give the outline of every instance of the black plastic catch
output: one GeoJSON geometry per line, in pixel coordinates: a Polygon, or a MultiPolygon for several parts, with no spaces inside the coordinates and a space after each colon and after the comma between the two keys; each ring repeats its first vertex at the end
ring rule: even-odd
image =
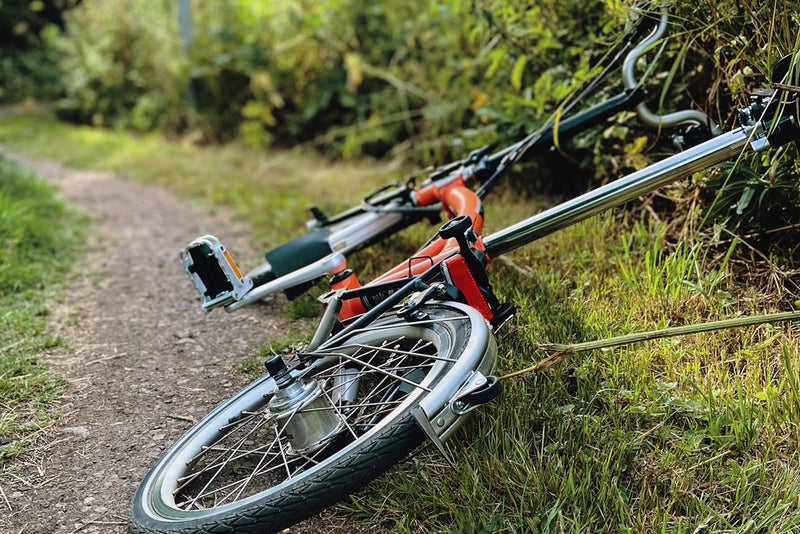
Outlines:
{"type": "Polygon", "coordinates": [[[187,270],[198,275],[201,279],[206,287],[205,295],[209,298],[213,299],[220,295],[233,289],[232,284],[221,268],[212,251],[208,245],[202,244],[192,248],[188,251],[193,263],[187,270]]]}
{"type": "Polygon", "coordinates": [[[499,396],[502,392],[502,384],[496,376],[487,376],[485,385],[459,398],[456,402],[459,409],[470,408],[487,403],[499,396]]]}
{"type": "Polygon", "coordinates": [[[307,210],[311,213],[315,220],[324,225],[328,222],[328,218],[326,214],[316,206],[310,206],[307,210]]]}

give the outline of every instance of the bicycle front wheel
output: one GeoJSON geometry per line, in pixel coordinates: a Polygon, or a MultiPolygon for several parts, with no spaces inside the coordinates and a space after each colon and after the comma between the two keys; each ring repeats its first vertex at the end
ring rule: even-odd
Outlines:
{"type": "Polygon", "coordinates": [[[425,308],[422,316],[410,321],[387,315],[335,346],[326,348],[322,357],[309,367],[292,373],[316,390],[321,404],[307,404],[279,413],[272,398],[276,390],[275,381],[266,375],[215,408],[159,459],[138,488],[132,506],[130,528],[133,533],[166,533],[275,532],[314,514],[366,484],[402,458],[422,441],[424,435],[410,411],[419,405],[428,416],[443,412],[474,370],[490,373],[496,354],[494,339],[484,319],[473,309],[456,303],[436,303],[425,308]],[[323,436],[308,429],[319,413],[335,414],[323,436]]]}

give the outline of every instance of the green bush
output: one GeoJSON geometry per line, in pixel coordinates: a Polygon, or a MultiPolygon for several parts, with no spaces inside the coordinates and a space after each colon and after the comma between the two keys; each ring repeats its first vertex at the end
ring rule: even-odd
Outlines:
{"type": "Polygon", "coordinates": [[[6,48],[0,48],[0,103],[9,103],[18,102],[27,97],[31,97],[46,100],[51,100],[60,96],[61,90],[60,78],[58,74],[57,60],[52,50],[33,45],[28,49],[22,50],[6,48]]]}
{"type": "Polygon", "coordinates": [[[212,139],[224,140],[239,134],[255,145],[313,143],[338,155],[382,155],[393,148],[437,161],[488,140],[509,138],[533,127],[574,84],[571,75],[585,76],[590,57],[603,51],[623,21],[624,8],[610,4],[542,0],[534,6],[494,1],[477,4],[460,0],[452,2],[339,0],[264,3],[251,0],[195,2],[192,6],[193,40],[185,59],[178,42],[177,14],[171,3],[110,0],[100,3],[82,3],[68,14],[64,34],[50,36],[50,46],[58,55],[67,97],[59,104],[62,116],[89,123],[146,129],[190,126],[202,128],[212,139]]]}
{"type": "MultiPolygon", "coordinates": [[[[497,0],[433,2],[418,0],[375,2],[367,0],[275,0],[271,2],[210,0],[191,3],[193,40],[186,50],[181,50],[176,3],[109,0],[81,3],[67,15],[65,32],[48,36],[52,51],[58,55],[67,97],[59,105],[60,116],[83,122],[138,129],[198,130],[204,140],[223,141],[240,137],[254,146],[310,144],[335,157],[398,155],[419,163],[443,163],[486,143],[507,144],[536,128],[554,113],[560,102],[598,72],[592,68],[622,34],[631,3],[627,1],[585,2],[497,0]]],[[[647,102],[654,110],[701,109],[727,127],[733,126],[736,107],[746,103],[748,90],[765,85],[771,63],[794,47],[800,5],[784,0],[769,4],[714,0],[704,3],[670,2],[671,24],[665,43],[654,46],[636,73],[649,69],[647,102]]],[[[633,114],[623,114],[607,125],[582,134],[566,146],[569,154],[544,155],[517,175],[516,185],[536,191],[556,183],[581,191],[592,180],[605,181],[648,164],[657,146],[669,139],[635,121],[633,114]]],[[[584,102],[590,104],[623,89],[616,72],[584,102]]]]}
{"type": "Polygon", "coordinates": [[[244,137],[256,144],[277,139],[287,143],[310,142],[344,156],[363,154],[382,155],[392,148],[395,153],[410,149],[413,156],[439,161],[484,142],[512,137],[541,123],[542,118],[571,87],[573,69],[585,76],[590,50],[601,52],[606,44],[597,34],[608,32],[621,12],[609,10],[599,3],[540,1],[537,6],[499,2],[435,2],[412,1],[375,3],[363,0],[341,0],[315,3],[272,2],[268,8],[240,2],[240,20],[247,21],[248,46],[264,51],[265,62],[244,68],[258,73],[250,79],[253,95],[245,108],[244,137]]]}
{"type": "Polygon", "coordinates": [[[96,125],[148,130],[155,129],[176,130],[186,123],[187,111],[185,90],[187,81],[185,63],[182,59],[172,4],[165,2],[134,2],[126,0],[85,2],[66,14],[66,30],[62,33],[52,30],[45,33],[45,39],[58,55],[65,97],[57,103],[56,109],[62,118],[96,125]]]}
{"type": "Polygon", "coordinates": [[[40,33],[51,26],[63,24],[63,13],[72,8],[77,0],[29,1],[16,0],[9,2],[0,2],[0,103],[17,102],[30,97],[41,99],[52,100],[60,95],[61,89],[56,57],[53,50],[43,46],[40,33]]]}

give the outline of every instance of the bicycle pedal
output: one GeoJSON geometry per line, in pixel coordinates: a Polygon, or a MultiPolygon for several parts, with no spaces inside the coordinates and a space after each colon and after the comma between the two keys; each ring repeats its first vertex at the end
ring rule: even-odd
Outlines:
{"type": "Polygon", "coordinates": [[[180,252],[179,256],[184,270],[203,299],[203,310],[207,312],[216,307],[223,306],[239,300],[250,291],[254,284],[251,279],[242,275],[225,246],[215,236],[207,235],[195,239],[180,252]]]}

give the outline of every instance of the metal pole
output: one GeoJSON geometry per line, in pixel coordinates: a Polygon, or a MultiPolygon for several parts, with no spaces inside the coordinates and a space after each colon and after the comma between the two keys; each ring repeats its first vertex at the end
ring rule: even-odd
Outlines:
{"type": "Polygon", "coordinates": [[[180,37],[184,53],[188,55],[193,38],[193,24],[191,12],[190,0],[178,0],[178,17],[180,37]]]}
{"type": "Polygon", "coordinates": [[[747,143],[751,129],[740,128],[731,132],[719,136],[678,154],[672,156],[585,194],[556,206],[507,228],[490,235],[484,239],[487,254],[491,257],[496,257],[610,208],[617,206],[671,182],[689,175],[736,156],[747,143]]]}

